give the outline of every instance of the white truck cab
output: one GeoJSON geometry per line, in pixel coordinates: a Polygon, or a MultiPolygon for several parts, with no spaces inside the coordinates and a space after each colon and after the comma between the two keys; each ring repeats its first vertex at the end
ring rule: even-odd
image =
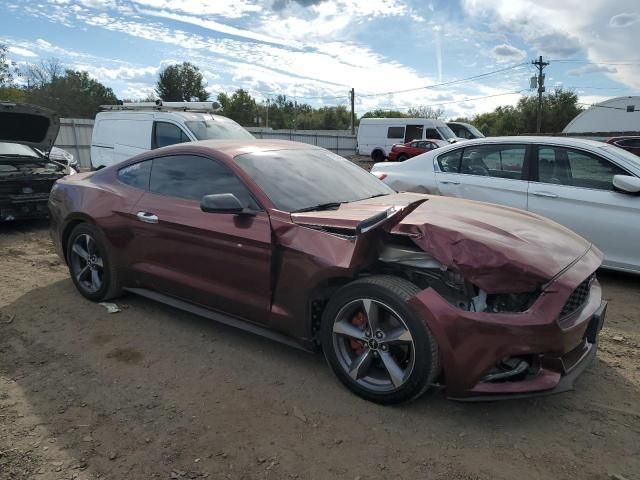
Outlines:
{"type": "Polygon", "coordinates": [[[93,128],[91,146],[91,165],[94,170],[118,163],[145,151],[173,144],[200,140],[253,138],[253,135],[231,119],[214,114],[214,104],[207,102],[143,102],[109,106],[101,106],[104,111],[97,114],[93,128]]]}
{"type": "Polygon", "coordinates": [[[362,118],[359,124],[357,138],[357,144],[358,154],[369,156],[377,163],[387,158],[388,153],[394,144],[405,143],[415,140],[430,139],[443,140],[453,142],[460,140],[448,126],[442,121],[433,119],[417,118],[362,118]]]}

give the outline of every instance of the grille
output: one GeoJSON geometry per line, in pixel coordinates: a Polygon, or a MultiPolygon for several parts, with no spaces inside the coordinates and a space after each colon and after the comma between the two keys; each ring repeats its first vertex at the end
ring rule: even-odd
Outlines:
{"type": "Polygon", "coordinates": [[[587,300],[589,295],[592,281],[595,279],[595,274],[592,274],[579,285],[573,292],[563,307],[560,315],[560,319],[573,313],[581,307],[582,307],[587,300]]]}

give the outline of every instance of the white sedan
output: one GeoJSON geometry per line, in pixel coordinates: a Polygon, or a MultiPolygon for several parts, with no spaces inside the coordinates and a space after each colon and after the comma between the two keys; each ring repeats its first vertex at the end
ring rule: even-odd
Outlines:
{"type": "Polygon", "coordinates": [[[494,203],[526,210],[549,218],[573,230],[599,247],[605,254],[604,268],[640,273],[640,158],[616,146],[588,140],[556,137],[495,137],[471,140],[431,151],[397,164],[381,163],[373,165],[372,173],[396,190],[436,194],[494,203]]]}

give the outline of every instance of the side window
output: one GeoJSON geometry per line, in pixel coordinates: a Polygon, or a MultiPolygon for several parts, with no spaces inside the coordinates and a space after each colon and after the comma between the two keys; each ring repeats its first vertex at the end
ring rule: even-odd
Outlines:
{"type": "Polygon", "coordinates": [[[526,145],[481,145],[472,147],[465,148],[460,169],[460,173],[518,180],[522,179],[523,170],[526,153],[526,145]]]}
{"type": "Polygon", "coordinates": [[[584,152],[558,147],[538,147],[538,177],[540,182],[564,185],[576,187],[606,190],[612,190],[613,175],[627,175],[625,171],[603,158],[584,152]]]}
{"type": "Polygon", "coordinates": [[[189,139],[182,129],[175,125],[167,122],[155,122],[154,124],[152,144],[153,148],[158,148],[170,145],[187,142],[189,141],[189,139]]]}
{"type": "Polygon", "coordinates": [[[459,173],[460,166],[460,162],[462,155],[462,149],[458,149],[441,155],[437,158],[438,163],[441,171],[447,173],[459,173]]]}
{"type": "Polygon", "coordinates": [[[616,142],[616,145],[627,148],[640,148],[640,139],[625,139],[627,140],[623,140],[616,142]]]}
{"type": "Polygon", "coordinates": [[[209,194],[232,193],[238,198],[243,205],[255,209],[259,208],[249,191],[233,173],[224,165],[216,161],[203,157],[187,155],[176,155],[174,156],[160,157],[153,160],[150,178],[150,191],[154,193],[191,200],[200,201],[202,197],[209,194]]]}
{"type": "Polygon", "coordinates": [[[573,186],[578,187],[605,190],[613,190],[613,175],[626,175],[625,171],[605,159],[601,158],[597,156],[574,150],[568,150],[567,154],[571,177],[573,186]]]}
{"type": "Polygon", "coordinates": [[[429,139],[442,139],[442,138],[438,131],[434,128],[426,128],[425,132],[425,137],[429,139]]]}
{"type": "Polygon", "coordinates": [[[388,127],[388,131],[387,138],[394,139],[404,139],[405,127],[388,127]]]}
{"type": "Polygon", "coordinates": [[[149,181],[151,169],[151,160],[136,163],[123,168],[118,171],[117,177],[122,182],[133,187],[147,190],[149,187],[149,181]]]}

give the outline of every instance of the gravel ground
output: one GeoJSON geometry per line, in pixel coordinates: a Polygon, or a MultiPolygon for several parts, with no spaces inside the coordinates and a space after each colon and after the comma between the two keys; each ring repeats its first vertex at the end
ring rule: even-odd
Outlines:
{"type": "Polygon", "coordinates": [[[321,356],[304,353],[132,295],[116,300],[122,312],[109,315],[104,307],[85,300],[76,291],[52,249],[45,222],[0,225],[0,479],[289,479],[394,479],[415,478],[451,480],[504,479],[640,479],[640,280],[636,277],[602,272],[601,279],[610,306],[597,360],[579,380],[576,391],[540,399],[478,404],[454,403],[436,391],[411,404],[397,407],[381,407],[352,396],[332,377],[321,356]]]}

